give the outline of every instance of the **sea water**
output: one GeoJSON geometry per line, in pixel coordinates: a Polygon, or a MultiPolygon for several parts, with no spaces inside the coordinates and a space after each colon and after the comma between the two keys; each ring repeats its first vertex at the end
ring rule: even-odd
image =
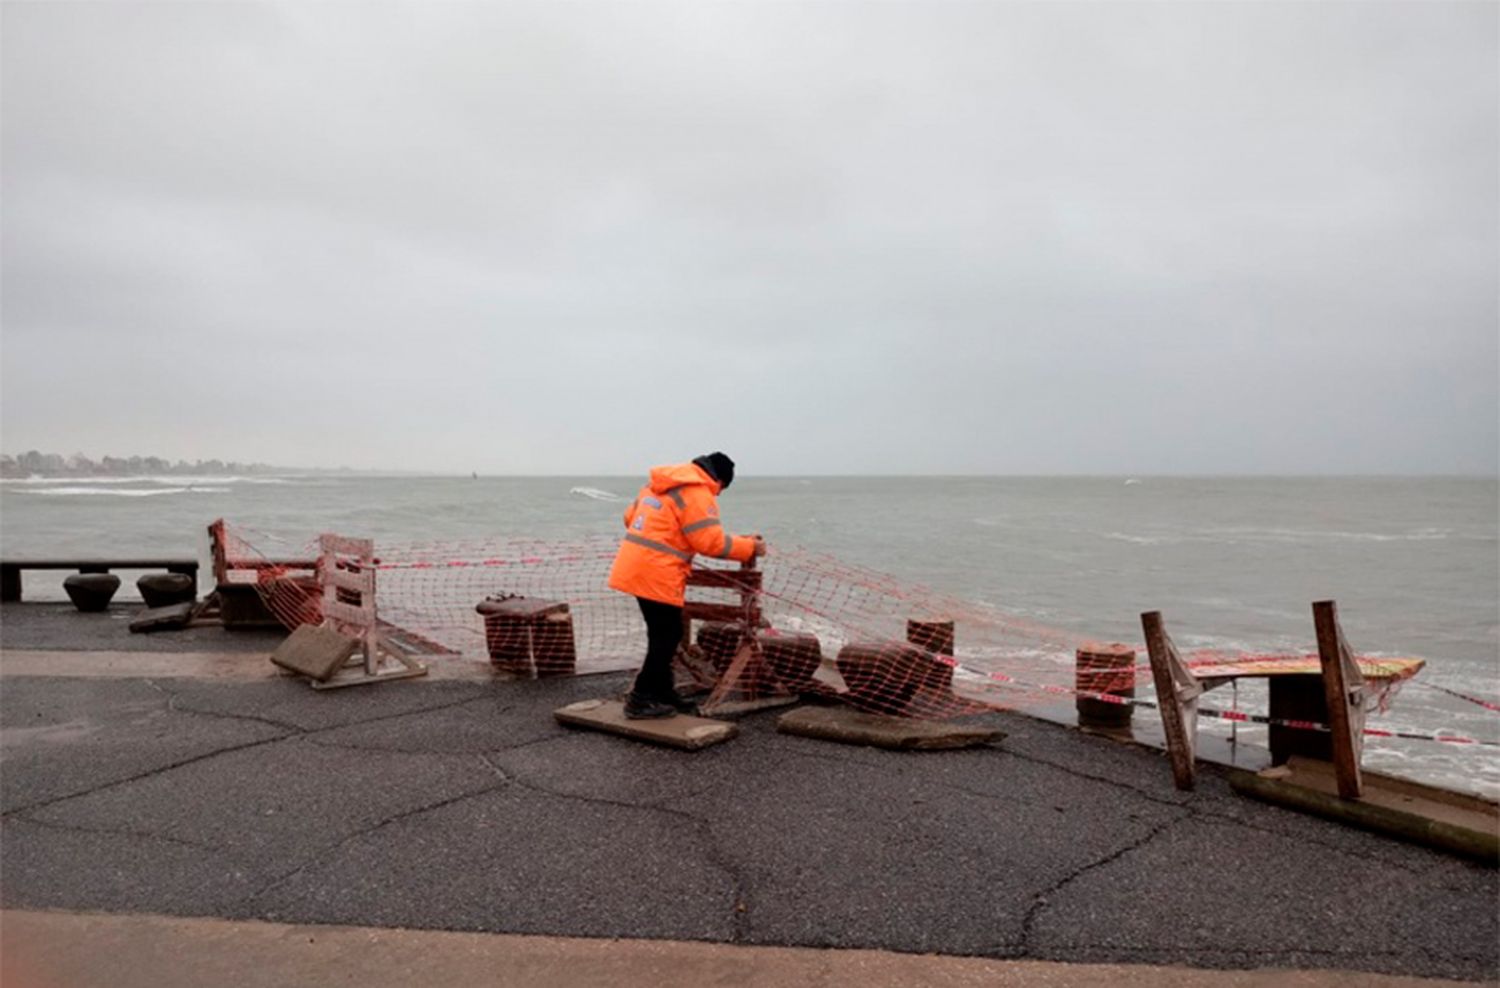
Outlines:
{"type": "MultiPolygon", "coordinates": [[[[1495,478],[1195,478],[757,477],[747,473],[720,500],[725,520],[734,531],[761,531],[771,543],[811,548],[1053,627],[1107,640],[1139,642],[1139,613],[1161,609],[1179,646],[1263,651],[1313,649],[1311,601],[1336,598],[1347,637],[1360,653],[1420,656],[1428,665],[1374,724],[1500,740],[1500,714],[1422,686],[1426,682],[1494,701],[1500,693],[1500,492],[1495,478]]],[[[256,534],[256,548],[271,554],[300,549],[320,531],[400,541],[521,536],[561,540],[620,532],[620,516],[643,477],[384,477],[326,474],[306,476],[103,478],[0,482],[0,557],[206,555],[205,525],[220,516],[256,534]]],[[[1372,741],[1366,765],[1448,785],[1500,796],[1500,750],[1433,743],[1372,741]]],[[[45,574],[27,574],[27,597],[61,594],[45,574]]],[[[1240,727],[1239,740],[1263,743],[1264,730],[1240,727]]]]}

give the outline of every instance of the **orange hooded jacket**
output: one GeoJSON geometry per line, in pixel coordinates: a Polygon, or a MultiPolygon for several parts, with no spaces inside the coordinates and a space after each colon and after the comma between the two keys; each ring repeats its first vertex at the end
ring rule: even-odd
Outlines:
{"type": "Polygon", "coordinates": [[[744,562],[754,557],[755,541],[752,537],[733,535],[721,526],[715,495],[721,490],[719,483],[695,463],[653,467],[649,481],[623,515],[627,532],[612,565],[609,587],[642,598],[682,607],[688,575],[694,553],[744,562]]]}

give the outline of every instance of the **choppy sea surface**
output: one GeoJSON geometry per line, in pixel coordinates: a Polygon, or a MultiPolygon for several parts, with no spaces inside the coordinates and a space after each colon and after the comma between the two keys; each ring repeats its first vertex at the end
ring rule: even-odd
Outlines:
{"type": "MultiPolygon", "coordinates": [[[[1312,649],[1311,600],[1336,598],[1346,633],[1359,652],[1424,657],[1428,667],[1373,724],[1500,740],[1500,714],[1422,685],[1428,683],[1492,701],[1500,699],[1500,505],[1496,478],[933,478],[743,476],[720,501],[725,520],[736,531],[761,531],[771,543],[803,545],[1047,625],[1109,640],[1138,641],[1140,611],[1162,610],[1180,646],[1257,650],[1312,649]]],[[[605,477],[501,478],[315,475],[274,477],[166,477],[17,480],[0,482],[0,557],[206,554],[205,525],[221,516],[266,538],[266,551],[302,545],[321,531],[399,541],[520,536],[562,540],[619,531],[620,512],[644,478],[605,477]]],[[[1373,741],[1365,754],[1368,766],[1493,796],[1500,795],[1500,749],[1423,742],[1373,741]]],[[[27,596],[60,596],[58,578],[27,574],[27,596]]],[[[1263,743],[1264,733],[1241,727],[1239,740],[1263,743]]]]}

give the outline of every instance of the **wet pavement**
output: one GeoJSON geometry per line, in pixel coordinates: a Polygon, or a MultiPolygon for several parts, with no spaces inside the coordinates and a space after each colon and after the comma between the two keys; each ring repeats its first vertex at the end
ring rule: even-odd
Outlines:
{"type": "MultiPolygon", "coordinates": [[[[623,689],[622,675],[544,681],[416,680],[319,693],[266,667],[260,679],[163,675],[160,660],[107,676],[12,675],[0,653],[0,864],[4,907],[163,914],[280,922],[591,937],[620,937],[1215,968],[1321,968],[1491,980],[1500,972],[1496,871],[1236,796],[1215,767],[1204,766],[1197,792],[1177,793],[1162,754],[1015,714],[977,719],[1006,733],[1002,743],[977,750],[893,753],[777,734],[774,713],[746,717],[734,741],[692,754],[561,727],[551,717],[558,705],[623,689]]],[[[0,612],[0,647],[68,651],[87,638],[98,648],[126,650],[106,635],[58,627],[84,615],[40,615],[48,605],[6,604],[0,612]]],[[[195,637],[135,636],[157,650],[211,651],[234,636],[211,627],[195,637]]]]}

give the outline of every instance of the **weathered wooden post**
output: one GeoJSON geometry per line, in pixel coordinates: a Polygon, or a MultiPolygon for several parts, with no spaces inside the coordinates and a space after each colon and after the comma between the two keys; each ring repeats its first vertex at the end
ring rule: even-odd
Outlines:
{"type": "Polygon", "coordinates": [[[1335,601],[1318,601],[1312,605],[1331,737],[1332,760],[1340,796],[1347,799],[1359,798],[1364,793],[1360,765],[1366,713],[1365,702],[1366,694],[1364,677],[1341,629],[1335,601]]]}
{"type": "MultiPolygon", "coordinates": [[[[1136,650],[1124,644],[1088,642],[1076,650],[1075,688],[1081,694],[1089,693],[1134,698],[1136,650]]],[[[1097,697],[1079,695],[1075,703],[1079,726],[1109,728],[1129,727],[1135,706],[1127,702],[1114,703],[1097,697]]]]}
{"type": "Polygon", "coordinates": [[[1195,751],[1197,710],[1197,698],[1204,691],[1204,687],[1182,661],[1173,643],[1165,630],[1160,612],[1145,612],[1141,616],[1165,738],[1176,787],[1181,790],[1193,790],[1195,779],[1195,751]]]}

